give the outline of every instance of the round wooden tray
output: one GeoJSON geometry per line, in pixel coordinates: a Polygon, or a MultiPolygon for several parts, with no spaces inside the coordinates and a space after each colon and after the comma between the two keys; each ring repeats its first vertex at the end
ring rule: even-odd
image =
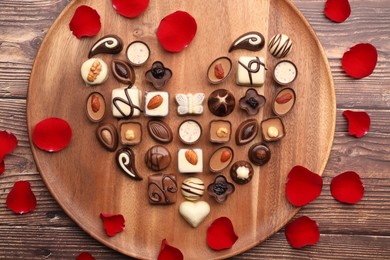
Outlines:
{"type": "MultiPolygon", "coordinates": [[[[315,172],[322,174],[328,159],[334,135],[335,117],[335,96],[332,78],[325,54],[315,34],[305,19],[290,1],[253,0],[247,1],[186,1],[172,0],[152,1],[144,14],[134,19],[123,18],[115,12],[109,0],[82,0],[71,2],[55,22],[47,34],[36,57],[31,76],[28,96],[27,117],[30,136],[35,125],[47,117],[59,117],[68,121],[74,130],[70,146],[60,152],[51,154],[40,150],[31,143],[33,154],[42,177],[51,193],[69,216],[90,235],[106,245],[124,254],[139,258],[156,258],[163,238],[182,251],[186,259],[201,259],[224,258],[238,254],[263,241],[286,224],[300,210],[290,205],[285,197],[285,183],[288,172],[295,165],[302,165],[315,172]],[[298,79],[290,85],[296,91],[297,101],[293,110],[283,118],[287,134],[285,138],[278,142],[269,144],[272,154],[270,162],[261,168],[256,166],[254,177],[248,185],[236,185],[236,192],[220,205],[206,194],[201,198],[211,205],[211,213],[197,228],[193,228],[179,215],[178,208],[183,199],[179,191],[177,204],[166,206],[151,206],[147,198],[147,176],[152,173],[144,164],[143,157],[148,148],[156,144],[149,136],[146,129],[147,117],[143,116],[134,120],[143,124],[143,143],[134,147],[137,169],[145,180],[138,182],[131,179],[115,165],[115,153],[108,152],[99,143],[95,136],[97,125],[87,119],[85,108],[88,95],[93,91],[98,91],[104,95],[108,109],[112,89],[122,86],[111,76],[102,86],[86,87],[80,76],[80,65],[86,60],[90,48],[97,39],[107,34],[117,34],[123,39],[125,46],[136,39],[147,43],[151,50],[151,57],[143,67],[135,68],[137,86],[144,91],[153,90],[152,86],[146,82],[143,75],[155,60],[160,60],[173,71],[173,76],[164,89],[170,93],[170,115],[164,119],[174,130],[174,141],[166,146],[171,152],[173,161],[165,173],[176,173],[179,186],[186,176],[177,172],[177,150],[187,146],[181,143],[176,133],[177,126],[185,119],[194,118],[202,124],[204,132],[200,142],[193,147],[203,147],[204,159],[204,170],[208,168],[208,156],[220,146],[210,144],[208,140],[208,122],[217,118],[209,112],[205,101],[204,115],[180,117],[176,115],[175,93],[188,93],[203,92],[207,95],[217,88],[225,88],[235,93],[236,102],[248,88],[235,85],[235,75],[239,56],[261,56],[265,58],[268,71],[265,85],[257,90],[267,98],[266,105],[255,118],[260,121],[273,115],[270,104],[275,94],[279,89],[272,78],[272,69],[279,60],[271,56],[266,47],[257,53],[240,49],[228,54],[229,46],[237,37],[248,31],[260,31],[267,41],[276,33],[287,33],[293,41],[293,49],[287,58],[295,63],[299,71],[298,79]],[[198,30],[193,42],[181,53],[169,53],[163,50],[158,43],[155,33],[161,18],[177,10],[188,11],[197,20],[198,30]],[[98,11],[101,17],[102,27],[100,34],[92,38],[77,39],[69,29],[69,23],[77,7],[83,4],[89,5],[98,11]],[[206,231],[211,222],[222,216],[230,217],[239,238],[231,249],[216,251],[209,249],[206,243],[206,231]],[[219,86],[209,84],[206,76],[208,66],[215,58],[228,55],[233,61],[233,74],[219,86]],[[105,233],[99,215],[101,213],[122,214],[125,218],[125,230],[114,237],[108,237],[105,233]]],[[[249,145],[262,140],[259,134],[252,143],[239,147],[235,145],[234,138],[227,144],[235,150],[235,161],[247,158],[249,145]]],[[[232,114],[225,118],[233,123],[233,135],[238,124],[249,117],[237,106],[232,114]]],[[[217,176],[206,170],[196,176],[204,180],[207,186],[217,176]]],[[[103,121],[119,126],[120,121],[114,119],[109,108],[103,121]]],[[[113,56],[105,54],[100,56],[109,64],[113,56]]],[[[116,58],[126,59],[123,50],[116,58]]],[[[228,168],[222,173],[230,179],[228,168]]]]}

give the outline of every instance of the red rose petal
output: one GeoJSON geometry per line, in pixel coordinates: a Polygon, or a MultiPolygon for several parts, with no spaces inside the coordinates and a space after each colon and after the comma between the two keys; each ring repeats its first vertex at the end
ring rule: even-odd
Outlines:
{"type": "Polygon", "coordinates": [[[0,160],[3,160],[4,157],[13,151],[16,147],[18,142],[17,139],[14,134],[10,133],[6,131],[0,131],[0,160]]]}
{"type": "Polygon", "coordinates": [[[209,227],[207,231],[207,243],[209,247],[215,250],[219,250],[231,248],[236,241],[237,241],[238,237],[235,233],[234,230],[231,220],[226,217],[221,217],[217,219],[216,219],[209,227]]]}
{"type": "Polygon", "coordinates": [[[342,67],[347,74],[352,77],[359,79],[371,75],[375,68],[377,63],[378,56],[376,48],[372,45],[368,43],[363,43],[355,45],[349,51],[345,52],[342,58],[342,67]]]}
{"type": "Polygon", "coordinates": [[[125,220],[123,216],[121,214],[115,215],[101,213],[100,215],[103,221],[105,230],[107,235],[113,237],[111,236],[115,236],[117,233],[122,232],[125,226],[125,220]]]}
{"type": "Polygon", "coordinates": [[[27,213],[35,209],[36,207],[36,198],[30,187],[30,183],[27,181],[17,181],[8,195],[6,200],[6,204],[8,208],[16,213],[22,214],[27,213]]]}
{"type": "Polygon", "coordinates": [[[4,161],[3,159],[0,163],[0,176],[5,170],[5,166],[4,161]]]}
{"type": "Polygon", "coordinates": [[[296,219],[292,222],[287,225],[285,231],[286,238],[293,248],[299,248],[303,247],[307,245],[313,245],[317,243],[319,239],[320,235],[318,224],[307,216],[303,216],[296,219]]]}
{"type": "Polygon", "coordinates": [[[304,167],[299,165],[293,167],[290,171],[287,177],[286,188],[286,196],[290,203],[296,206],[303,206],[307,204],[317,198],[320,194],[322,189],[323,181],[321,177],[317,174],[310,171],[304,167]]]}
{"type": "Polygon", "coordinates": [[[337,200],[341,202],[349,204],[353,204],[359,202],[363,196],[364,192],[364,187],[360,177],[356,172],[348,171],[341,174],[333,178],[330,187],[332,196],[337,200]]]}
{"type": "Polygon", "coordinates": [[[347,110],[343,112],[343,117],[344,115],[347,119],[349,124],[349,129],[348,127],[349,134],[354,136],[358,138],[363,136],[366,135],[370,127],[370,119],[369,115],[365,112],[356,112],[348,110],[347,110]]]}
{"type": "Polygon", "coordinates": [[[324,11],[326,17],[335,22],[336,22],[340,23],[345,21],[350,15],[351,14],[351,10],[350,5],[348,0],[327,0],[324,11]]]}
{"type": "Polygon", "coordinates": [[[191,15],[186,12],[182,11],[177,11],[162,19],[159,26],[157,30],[157,37],[160,43],[165,50],[172,52],[179,52],[183,50],[187,46],[188,46],[193,39],[196,33],[197,29],[197,24],[195,20],[191,15]]]}
{"type": "Polygon", "coordinates": [[[51,152],[55,152],[59,151],[68,146],[71,140],[72,134],[72,130],[69,124],[65,120],[58,118],[48,118],[43,120],[36,125],[33,131],[32,138],[35,145],[39,148],[45,151],[51,152]]]}
{"type": "Polygon", "coordinates": [[[88,252],[83,252],[79,254],[76,258],[76,260],[95,260],[95,258],[88,252]]]}
{"type": "Polygon", "coordinates": [[[70,29],[73,33],[79,39],[84,36],[90,37],[96,35],[100,31],[101,27],[100,16],[96,10],[86,5],[82,5],[77,8],[72,19],[69,24],[70,29]]]}
{"type": "Polygon", "coordinates": [[[149,0],[112,0],[112,4],[117,13],[121,15],[129,18],[133,18],[138,16],[145,11],[145,10],[148,6],[149,2],[149,0]]]}
{"type": "Polygon", "coordinates": [[[184,259],[184,257],[180,250],[176,248],[171,246],[167,243],[166,239],[163,239],[159,255],[158,256],[158,260],[180,260],[184,259]]]}

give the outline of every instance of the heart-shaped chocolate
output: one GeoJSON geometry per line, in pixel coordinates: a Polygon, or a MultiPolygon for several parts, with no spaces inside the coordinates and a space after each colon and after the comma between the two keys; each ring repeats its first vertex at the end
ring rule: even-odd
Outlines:
{"type": "Polygon", "coordinates": [[[187,201],[185,201],[180,204],[179,211],[182,216],[191,226],[195,228],[196,227],[207,217],[210,212],[210,207],[208,203],[204,201],[193,202],[187,201]]]}

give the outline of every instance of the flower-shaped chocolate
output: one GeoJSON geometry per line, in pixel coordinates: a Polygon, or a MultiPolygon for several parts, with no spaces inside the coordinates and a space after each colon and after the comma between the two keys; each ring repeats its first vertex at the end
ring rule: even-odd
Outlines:
{"type": "Polygon", "coordinates": [[[249,115],[256,115],[259,111],[262,106],[266,103],[266,101],[265,97],[257,93],[257,91],[253,88],[251,88],[246,91],[246,95],[239,100],[239,105],[241,109],[245,110],[249,115]]]}
{"type": "Polygon", "coordinates": [[[222,203],[226,200],[228,195],[234,192],[235,188],[233,184],[228,182],[226,178],[222,175],[220,175],[216,177],[214,182],[209,185],[207,189],[208,190],[208,194],[215,199],[218,203],[222,203]]]}
{"type": "Polygon", "coordinates": [[[157,61],[153,63],[152,68],[145,73],[145,77],[148,82],[152,83],[155,88],[157,89],[161,89],[165,84],[172,76],[172,71],[168,68],[164,67],[164,66],[163,62],[157,61]]]}

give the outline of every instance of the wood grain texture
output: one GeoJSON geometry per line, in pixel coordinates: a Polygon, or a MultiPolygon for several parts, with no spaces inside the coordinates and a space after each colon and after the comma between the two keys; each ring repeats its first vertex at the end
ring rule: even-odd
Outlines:
{"type": "MultiPolygon", "coordinates": [[[[390,52],[389,16],[390,8],[390,0],[351,1],[352,15],[347,21],[341,24],[335,24],[327,20],[323,14],[324,0],[311,1],[295,0],[294,2],[312,25],[324,47],[330,63],[335,83],[337,106],[336,134],[330,158],[324,173],[324,189],[320,197],[312,203],[302,209],[298,215],[307,215],[320,222],[321,238],[319,244],[300,250],[291,249],[286,240],[282,230],[263,243],[235,258],[241,259],[386,259],[390,257],[389,247],[390,227],[390,200],[388,191],[390,187],[390,129],[390,92],[388,88],[390,52]],[[340,58],[348,48],[359,42],[370,42],[378,48],[379,59],[377,67],[371,76],[360,80],[353,80],[346,76],[341,68],[340,58]],[[352,206],[339,204],[330,196],[329,184],[333,176],[346,170],[354,170],[360,173],[366,188],[365,196],[359,204],[352,206]],[[372,126],[368,135],[360,139],[356,139],[347,135],[347,123],[341,114],[344,109],[367,110],[371,117],[372,126]]],[[[54,200],[43,183],[33,161],[28,139],[25,111],[28,80],[34,58],[41,42],[48,29],[58,15],[69,2],[64,0],[33,0],[28,2],[16,1],[1,1],[0,6],[0,128],[14,132],[19,140],[19,145],[12,155],[6,157],[6,172],[0,176],[0,233],[3,237],[0,241],[0,258],[11,259],[73,259],[82,251],[89,251],[98,259],[126,259],[128,258],[106,247],[87,235],[65,214],[54,200]],[[5,198],[16,180],[29,180],[39,202],[36,210],[24,216],[16,216],[5,207],[5,198]]]]}

